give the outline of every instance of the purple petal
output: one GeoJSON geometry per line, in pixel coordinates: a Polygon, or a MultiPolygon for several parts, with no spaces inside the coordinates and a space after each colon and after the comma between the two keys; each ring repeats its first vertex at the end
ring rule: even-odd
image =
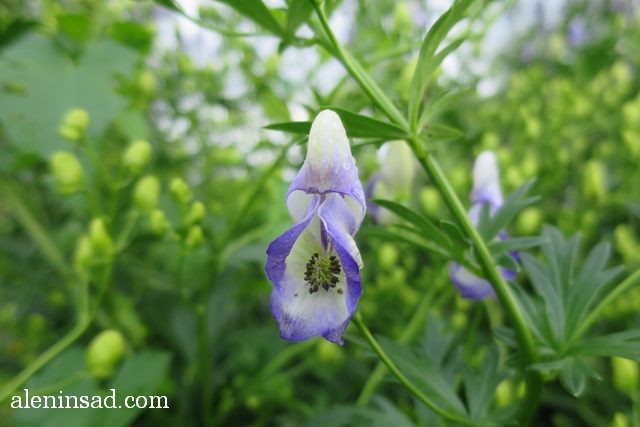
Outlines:
{"type": "Polygon", "coordinates": [[[502,206],[503,202],[503,196],[500,186],[499,173],[496,156],[492,151],[483,151],[477,158],[474,164],[473,173],[473,189],[471,195],[471,200],[473,204],[488,203],[494,208],[502,206]]]}
{"type": "Polygon", "coordinates": [[[310,216],[275,240],[269,247],[266,270],[267,275],[274,285],[271,300],[272,314],[278,322],[281,338],[291,341],[301,341],[316,336],[322,336],[331,342],[342,344],[342,335],[356,308],[358,300],[362,292],[358,262],[360,255],[349,233],[355,233],[357,224],[345,200],[339,195],[330,193],[320,205],[317,215],[310,216]],[[308,284],[304,279],[306,264],[314,253],[322,253],[333,250],[338,257],[342,266],[337,288],[310,293],[308,284]],[[327,243],[323,243],[321,236],[326,234],[327,243]],[[341,289],[343,293],[338,293],[336,289],[341,289]]]}
{"type": "Polygon", "coordinates": [[[451,279],[463,298],[474,300],[478,300],[490,296],[495,298],[495,293],[489,282],[473,274],[458,263],[451,263],[449,269],[449,274],[451,279]]]}

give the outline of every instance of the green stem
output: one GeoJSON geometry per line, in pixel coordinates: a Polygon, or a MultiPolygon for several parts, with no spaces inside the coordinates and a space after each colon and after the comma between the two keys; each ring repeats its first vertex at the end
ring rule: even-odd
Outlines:
{"type": "Polygon", "coordinates": [[[46,230],[32,214],[16,192],[15,192],[7,185],[2,185],[5,195],[5,200],[11,207],[16,218],[22,225],[30,236],[33,241],[38,247],[46,259],[61,275],[66,276],[69,274],[69,269],[62,254],[49,235],[46,230]]]}
{"type": "Polygon", "coordinates": [[[401,113],[389,99],[371,77],[367,74],[359,63],[347,52],[342,47],[335,36],[328,22],[327,16],[317,0],[309,0],[315,9],[321,25],[333,49],[332,53],[344,66],[378,108],[392,121],[405,129],[408,129],[408,123],[401,113]]]}
{"type": "Polygon", "coordinates": [[[90,323],[88,317],[79,321],[70,332],[44,352],[40,354],[37,358],[7,383],[0,394],[0,404],[15,393],[16,390],[44,366],[79,338],[87,328],[90,323]]]}
{"type": "Polygon", "coordinates": [[[570,341],[572,343],[584,335],[594,322],[599,318],[603,311],[607,306],[630,288],[640,282],[640,269],[637,269],[616,287],[605,297],[599,303],[589,314],[585,320],[579,324],[570,341]]]}
{"type": "Polygon", "coordinates": [[[474,426],[475,424],[456,414],[452,414],[441,408],[413,384],[400,370],[382,348],[378,342],[373,336],[364,323],[360,314],[356,313],[352,320],[360,330],[364,337],[383,363],[386,365],[389,370],[411,394],[436,413],[447,420],[468,426],[474,426]]]}
{"type": "MultiPolygon", "coordinates": [[[[412,137],[409,142],[420,164],[444,198],[446,204],[465,235],[471,239],[477,257],[485,277],[489,280],[515,331],[526,365],[536,362],[538,358],[537,349],[518,303],[508,285],[498,270],[489,249],[477,230],[470,221],[466,211],[436,160],[423,149],[418,139],[412,137]]],[[[527,390],[520,413],[520,425],[527,425],[537,405],[542,387],[542,380],[540,374],[530,370],[526,375],[527,390]]]]}
{"type": "MultiPolygon", "coordinates": [[[[399,344],[406,343],[411,341],[423,325],[425,316],[432,300],[432,292],[424,292],[422,298],[418,303],[412,317],[398,339],[399,344]]],[[[379,361],[362,389],[360,394],[357,399],[357,406],[366,406],[370,400],[379,384],[382,380],[387,372],[385,364],[379,361]]]]}

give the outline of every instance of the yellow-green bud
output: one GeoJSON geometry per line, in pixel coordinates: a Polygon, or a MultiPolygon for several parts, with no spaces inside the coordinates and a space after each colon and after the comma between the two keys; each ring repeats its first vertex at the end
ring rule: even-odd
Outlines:
{"type": "Polygon", "coordinates": [[[75,267],[79,270],[83,270],[89,267],[93,259],[93,246],[91,240],[88,235],[82,234],[78,239],[76,245],[74,256],[74,263],[75,267]]]}
{"type": "Polygon", "coordinates": [[[90,224],[89,238],[90,238],[92,250],[97,256],[111,256],[113,249],[113,242],[106,229],[104,221],[99,218],[94,218],[90,224]]]}
{"type": "Polygon", "coordinates": [[[170,227],[170,225],[163,211],[159,209],[154,209],[149,215],[149,223],[152,231],[157,235],[162,235],[168,231],[170,227]]]}
{"type": "Polygon", "coordinates": [[[152,175],[146,175],[138,181],[134,189],[133,197],[136,208],[143,211],[150,211],[157,207],[160,191],[160,184],[157,178],[152,175]]]}
{"type": "Polygon", "coordinates": [[[453,328],[456,330],[461,330],[465,328],[467,324],[467,315],[465,312],[457,311],[453,314],[452,320],[453,328]]]}
{"type": "Polygon", "coordinates": [[[407,5],[403,2],[397,2],[394,4],[393,15],[393,28],[395,32],[408,31],[412,26],[413,21],[411,17],[411,13],[407,5]]]}
{"type": "Polygon", "coordinates": [[[87,111],[81,108],[75,108],[66,112],[59,129],[60,136],[70,141],[78,141],[83,137],[90,121],[90,117],[87,111]]]}
{"type": "Polygon", "coordinates": [[[629,422],[628,418],[625,413],[619,412],[615,412],[614,416],[610,425],[610,427],[629,427],[629,422]]]}
{"type": "Polygon", "coordinates": [[[583,192],[584,190],[585,197],[592,200],[601,201],[605,199],[607,191],[606,186],[606,173],[604,164],[598,160],[593,159],[588,161],[585,167],[585,174],[583,192]]]}
{"type": "Polygon", "coordinates": [[[111,376],[117,364],[123,357],[125,349],[125,341],[121,333],[115,330],[106,330],[97,335],[91,342],[87,351],[87,366],[90,372],[97,378],[107,378],[111,376]]]}
{"type": "Polygon", "coordinates": [[[317,343],[317,349],[316,349],[319,359],[324,362],[328,365],[335,365],[339,363],[343,360],[344,356],[340,346],[337,346],[325,340],[318,340],[317,343]]]}
{"type": "Polygon", "coordinates": [[[482,138],[482,142],[481,142],[483,151],[484,150],[496,150],[499,146],[499,138],[497,134],[493,132],[487,132],[483,134],[482,138]]]}
{"type": "Polygon", "coordinates": [[[198,225],[193,225],[189,230],[185,242],[186,246],[190,248],[194,248],[202,245],[204,238],[202,228],[198,225]]]}
{"type": "Polygon", "coordinates": [[[384,269],[389,269],[393,267],[397,264],[398,258],[398,253],[397,249],[393,244],[387,243],[383,243],[378,250],[378,262],[380,267],[384,269]]]}
{"type": "Polygon", "coordinates": [[[142,140],[134,140],[127,148],[123,156],[123,162],[126,168],[135,173],[140,172],[150,161],[152,153],[152,148],[148,141],[142,140]]]}
{"type": "Polygon", "coordinates": [[[137,79],[139,89],[143,94],[147,95],[151,95],[155,92],[157,84],[155,76],[147,70],[143,70],[145,71],[140,72],[137,79]]]}
{"type": "Polygon", "coordinates": [[[627,393],[637,389],[638,387],[638,380],[639,374],[638,367],[638,363],[629,359],[618,357],[612,357],[611,362],[613,377],[613,383],[619,390],[627,393]]]}
{"type": "Polygon", "coordinates": [[[543,217],[542,212],[539,208],[535,207],[530,207],[523,210],[518,217],[516,222],[519,233],[525,235],[531,235],[536,233],[540,227],[543,217]]]}
{"type": "Polygon", "coordinates": [[[60,192],[64,194],[71,194],[76,192],[81,189],[84,183],[84,171],[82,165],[74,154],[62,151],[58,151],[51,156],[50,163],[50,168],[56,184],[60,192]]]}
{"type": "Polygon", "coordinates": [[[186,205],[190,200],[192,196],[190,189],[187,183],[182,179],[177,177],[171,180],[170,187],[170,191],[172,196],[181,204],[186,205]]]}
{"type": "Polygon", "coordinates": [[[419,200],[424,211],[430,215],[436,217],[441,205],[441,198],[439,192],[435,188],[431,187],[426,187],[421,190],[419,194],[419,200]]]}
{"type": "Polygon", "coordinates": [[[509,405],[513,401],[514,393],[514,389],[512,381],[510,379],[502,380],[496,389],[495,393],[495,397],[496,403],[498,407],[504,407],[509,405]]]}
{"type": "Polygon", "coordinates": [[[616,247],[623,257],[626,264],[634,265],[640,262],[640,246],[635,236],[633,228],[627,224],[620,224],[615,229],[614,235],[616,247]]]}
{"type": "Polygon", "coordinates": [[[201,223],[205,216],[205,210],[206,212],[205,206],[201,201],[197,201],[192,204],[190,209],[186,217],[186,223],[190,225],[193,224],[201,223]]]}

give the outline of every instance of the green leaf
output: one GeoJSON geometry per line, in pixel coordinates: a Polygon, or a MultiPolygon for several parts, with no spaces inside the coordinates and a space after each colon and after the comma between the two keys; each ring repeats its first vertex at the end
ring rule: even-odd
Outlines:
{"type": "MultiPolygon", "coordinates": [[[[168,353],[146,350],[135,355],[125,361],[115,378],[113,379],[108,388],[117,390],[119,396],[151,396],[156,393],[160,385],[165,379],[168,373],[170,358],[168,353]]],[[[124,427],[130,425],[131,423],[143,409],[133,408],[122,408],[108,411],[102,418],[102,422],[98,424],[105,427],[124,427]]]]}
{"type": "Polygon", "coordinates": [[[410,234],[399,232],[392,228],[384,228],[376,226],[366,226],[361,229],[360,234],[366,236],[371,236],[380,237],[384,239],[403,242],[432,253],[436,254],[446,260],[454,257],[443,248],[423,239],[414,231],[410,234]]]}
{"type": "Polygon", "coordinates": [[[560,372],[560,381],[564,388],[575,397],[578,397],[582,395],[586,389],[588,376],[593,376],[597,377],[597,374],[592,370],[578,357],[572,357],[565,360],[560,372]]]}
{"type": "Polygon", "coordinates": [[[485,241],[491,241],[497,236],[499,232],[507,226],[516,215],[526,207],[538,201],[540,197],[523,198],[535,182],[531,180],[520,187],[509,196],[504,203],[492,216],[486,215],[482,215],[477,228],[485,241]]]}
{"type": "Polygon", "coordinates": [[[338,114],[349,136],[356,138],[377,138],[387,140],[406,139],[408,136],[402,129],[394,125],[366,116],[337,107],[329,106],[322,108],[332,110],[338,114]]]}
{"type": "Polygon", "coordinates": [[[433,360],[428,358],[426,354],[416,354],[408,348],[390,340],[385,338],[379,338],[380,344],[395,363],[404,374],[417,384],[424,393],[436,402],[451,409],[461,416],[467,418],[467,411],[464,405],[452,388],[451,383],[442,376],[440,366],[433,360]]]}
{"type": "Polygon", "coordinates": [[[419,120],[418,129],[422,130],[431,119],[452,107],[460,105],[460,100],[466,98],[472,93],[472,89],[463,89],[455,92],[452,90],[447,90],[443,91],[426,104],[425,108],[419,120]]]}
{"type": "Polygon", "coordinates": [[[574,351],[582,355],[589,356],[616,356],[623,357],[634,360],[640,361],[640,329],[632,329],[626,331],[605,335],[593,338],[583,338],[576,346],[574,351]]]}
{"type": "Polygon", "coordinates": [[[280,25],[268,7],[260,0],[216,0],[222,3],[226,4],[242,15],[250,19],[263,28],[276,35],[284,35],[284,32],[280,25]]]}
{"type": "MultiPolygon", "coordinates": [[[[338,114],[345,128],[348,137],[353,138],[376,138],[378,141],[383,140],[389,140],[406,139],[407,135],[402,129],[394,125],[383,122],[376,119],[348,111],[340,108],[332,107],[323,107],[323,109],[330,109],[338,114]]],[[[291,133],[300,134],[308,134],[311,127],[311,122],[306,121],[302,122],[290,122],[276,123],[265,126],[264,128],[270,130],[278,130],[291,133]]]]}
{"type": "Polygon", "coordinates": [[[286,132],[295,134],[308,135],[311,127],[311,122],[307,121],[291,121],[293,122],[288,122],[274,123],[263,127],[264,129],[269,130],[273,130],[286,132]]]}
{"type": "Polygon", "coordinates": [[[451,240],[430,220],[426,217],[422,216],[408,208],[397,203],[387,200],[376,199],[371,201],[382,207],[387,209],[403,219],[419,228],[422,232],[424,237],[433,241],[438,245],[444,248],[451,248],[452,244],[451,240]]]}
{"type": "Polygon", "coordinates": [[[452,127],[440,124],[432,124],[428,125],[424,131],[422,131],[422,135],[429,140],[440,141],[446,141],[461,138],[465,134],[459,130],[452,127]]]}
{"type": "Polygon", "coordinates": [[[0,86],[3,100],[0,104],[0,117],[10,141],[19,146],[21,150],[47,156],[55,151],[70,148],[69,144],[58,135],[58,129],[65,112],[73,108],[84,108],[90,113],[90,120],[87,133],[91,139],[99,139],[117,114],[126,108],[128,101],[116,92],[116,76],[121,75],[129,76],[133,74],[138,56],[135,52],[110,40],[88,43],[84,54],[74,63],[70,57],[60,50],[52,40],[37,34],[29,34],[11,45],[0,53],[0,86]],[[8,91],[6,87],[19,87],[20,91],[8,91]]]}
{"type": "Polygon", "coordinates": [[[308,19],[313,9],[311,2],[307,0],[289,0],[288,3],[287,26],[287,32],[293,36],[299,26],[308,19]]]}
{"type": "MultiPolygon", "coordinates": [[[[472,2],[472,0],[458,0],[435,22],[426,35],[421,45],[419,53],[417,65],[411,83],[411,89],[409,101],[409,111],[410,123],[413,129],[417,125],[419,113],[419,109],[428,83],[436,66],[431,66],[435,62],[442,62],[444,55],[434,61],[434,57],[438,48],[453,26],[463,18],[466,10],[472,2]]],[[[449,49],[445,48],[446,54],[454,49],[449,49]]]]}
{"type": "Polygon", "coordinates": [[[504,240],[495,240],[488,244],[490,250],[494,257],[499,257],[513,251],[519,251],[539,246],[548,241],[545,237],[537,236],[532,237],[510,237],[504,240]]]}
{"type": "Polygon", "coordinates": [[[91,35],[91,31],[93,23],[88,15],[80,14],[63,14],[56,17],[59,31],[71,39],[78,42],[83,42],[89,39],[91,35]]]}

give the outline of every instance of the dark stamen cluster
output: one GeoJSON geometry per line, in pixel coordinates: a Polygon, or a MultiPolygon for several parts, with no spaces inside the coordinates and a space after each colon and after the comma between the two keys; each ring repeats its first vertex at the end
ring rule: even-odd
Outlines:
{"type": "Polygon", "coordinates": [[[339,275],[341,271],[340,263],[338,259],[335,255],[327,256],[325,254],[321,255],[314,253],[306,264],[306,269],[304,279],[310,286],[309,293],[312,294],[318,291],[320,287],[324,288],[328,292],[330,288],[335,288],[339,281],[339,275]]]}

